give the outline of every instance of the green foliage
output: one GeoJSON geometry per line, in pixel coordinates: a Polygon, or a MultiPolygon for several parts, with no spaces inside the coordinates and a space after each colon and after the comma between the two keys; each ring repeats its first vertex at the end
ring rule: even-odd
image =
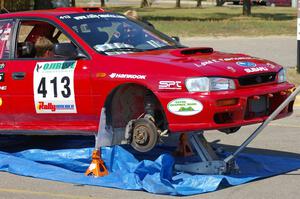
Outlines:
{"type": "Polygon", "coordinates": [[[300,74],[298,73],[297,72],[296,68],[288,68],[287,71],[287,75],[288,81],[292,82],[293,83],[297,86],[300,86],[300,74]]]}
{"type": "MultiPolygon", "coordinates": [[[[252,7],[252,16],[242,16],[242,7],[210,7],[208,8],[183,8],[179,9],[171,8],[152,8],[142,9],[136,8],[139,14],[142,18],[151,22],[157,29],[170,35],[183,36],[185,37],[190,36],[256,36],[279,35],[296,35],[296,9],[292,8],[252,7]]],[[[129,9],[134,9],[131,7],[114,7],[109,9],[122,13],[129,9]]]]}
{"type": "Polygon", "coordinates": [[[31,8],[32,2],[31,0],[8,0],[4,1],[4,6],[7,10],[11,11],[15,11],[28,10],[31,8]]]}

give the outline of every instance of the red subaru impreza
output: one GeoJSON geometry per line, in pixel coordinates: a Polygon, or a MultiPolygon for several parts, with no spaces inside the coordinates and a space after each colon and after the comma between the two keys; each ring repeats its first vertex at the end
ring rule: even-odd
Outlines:
{"type": "MultiPolygon", "coordinates": [[[[287,98],[294,86],[286,81],[285,70],[279,65],[270,61],[252,57],[244,54],[231,54],[215,51],[210,47],[189,48],[151,27],[122,15],[105,11],[101,9],[69,8],[62,8],[54,10],[37,11],[3,14],[0,17],[0,128],[2,133],[42,134],[97,134],[101,109],[105,107],[106,125],[112,127],[112,132],[120,143],[131,143],[138,151],[149,151],[158,141],[160,136],[175,132],[198,131],[216,129],[229,133],[237,131],[241,126],[262,122],[287,98]]],[[[278,118],[286,117],[293,112],[293,101],[281,113],[278,118]]]]}

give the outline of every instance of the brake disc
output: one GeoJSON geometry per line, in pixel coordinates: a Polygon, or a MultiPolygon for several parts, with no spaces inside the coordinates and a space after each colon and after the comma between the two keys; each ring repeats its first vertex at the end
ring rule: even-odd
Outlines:
{"type": "Polygon", "coordinates": [[[134,149],[140,152],[147,152],[154,148],[158,140],[158,135],[157,128],[154,123],[150,120],[146,118],[140,118],[134,122],[134,126],[132,134],[132,140],[131,144],[134,149]]]}

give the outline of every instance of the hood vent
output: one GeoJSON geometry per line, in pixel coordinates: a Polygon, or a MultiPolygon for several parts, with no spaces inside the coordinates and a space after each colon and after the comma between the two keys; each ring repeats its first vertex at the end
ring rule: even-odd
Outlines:
{"type": "Polygon", "coordinates": [[[213,48],[207,47],[203,47],[199,48],[190,48],[178,49],[171,52],[173,55],[178,56],[188,56],[202,54],[209,54],[214,52],[213,48]]]}

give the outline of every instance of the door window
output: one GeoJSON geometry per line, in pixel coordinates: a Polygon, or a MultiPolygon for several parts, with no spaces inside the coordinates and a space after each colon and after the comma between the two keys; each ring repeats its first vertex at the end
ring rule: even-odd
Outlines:
{"type": "Polygon", "coordinates": [[[69,38],[65,35],[57,28],[51,24],[47,23],[48,22],[29,20],[31,21],[22,21],[20,24],[19,30],[17,38],[17,47],[16,58],[24,58],[47,59],[53,59],[62,58],[55,55],[53,51],[54,45],[60,43],[72,43],[69,38]]]}

